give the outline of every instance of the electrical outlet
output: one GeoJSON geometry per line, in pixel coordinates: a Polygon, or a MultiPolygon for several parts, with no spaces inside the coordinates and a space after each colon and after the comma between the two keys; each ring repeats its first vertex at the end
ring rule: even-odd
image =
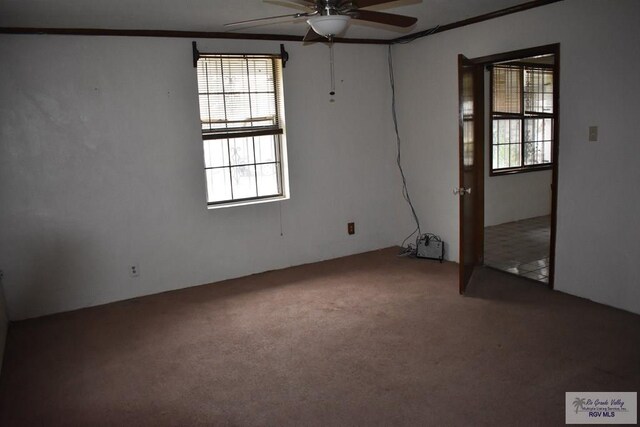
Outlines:
{"type": "Polygon", "coordinates": [[[355,234],[355,223],[353,222],[349,222],[348,225],[348,234],[351,235],[355,234]]]}
{"type": "Polygon", "coordinates": [[[598,140],[598,126],[590,126],[589,129],[589,141],[592,142],[597,142],[598,140]]]}
{"type": "Polygon", "coordinates": [[[4,271],[2,270],[0,270],[0,281],[2,281],[4,277],[4,271]]]}
{"type": "Polygon", "coordinates": [[[138,264],[133,264],[129,266],[129,276],[133,278],[137,277],[140,275],[139,266],[138,264]]]}

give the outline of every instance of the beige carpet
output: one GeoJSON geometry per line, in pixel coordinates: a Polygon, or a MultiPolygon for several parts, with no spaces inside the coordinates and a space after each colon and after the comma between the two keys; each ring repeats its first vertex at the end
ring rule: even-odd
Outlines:
{"type": "Polygon", "coordinates": [[[478,270],[468,297],[457,294],[457,265],[396,257],[397,247],[374,252],[12,324],[0,384],[0,426],[35,425],[99,426],[298,425],[563,425],[565,391],[638,391],[640,380],[640,316],[547,290],[546,286],[487,269],[478,270]]]}

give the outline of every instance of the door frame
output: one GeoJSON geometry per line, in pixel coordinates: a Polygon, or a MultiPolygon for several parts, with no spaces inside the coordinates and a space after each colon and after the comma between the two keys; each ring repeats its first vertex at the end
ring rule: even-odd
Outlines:
{"type": "MultiPolygon", "coordinates": [[[[557,225],[558,182],[559,146],[559,130],[560,126],[559,117],[560,105],[559,101],[560,83],[560,43],[551,44],[474,58],[470,59],[479,72],[489,65],[499,62],[514,60],[536,56],[554,54],[554,126],[553,135],[554,141],[553,148],[551,217],[549,268],[549,289],[554,289],[555,277],[555,264],[557,225]]],[[[474,210],[479,213],[478,217],[483,221],[481,225],[479,220],[475,222],[474,238],[476,242],[477,262],[482,265],[484,258],[484,185],[485,151],[486,144],[485,133],[483,128],[482,133],[473,135],[477,138],[478,143],[477,147],[481,144],[482,149],[478,149],[474,155],[474,159],[478,167],[476,169],[477,173],[476,182],[478,182],[477,195],[473,199],[474,210]]],[[[479,102],[483,107],[485,88],[484,79],[479,79],[480,88],[474,91],[474,103],[479,102]]],[[[482,117],[478,118],[483,122],[478,127],[484,128],[485,118],[485,114],[482,108],[482,117]]],[[[462,248],[462,230],[459,230],[461,242],[460,248],[462,248]]]]}

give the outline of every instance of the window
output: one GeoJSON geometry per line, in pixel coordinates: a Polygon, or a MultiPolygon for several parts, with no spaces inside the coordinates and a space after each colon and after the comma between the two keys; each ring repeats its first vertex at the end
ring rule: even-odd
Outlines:
{"type": "Polygon", "coordinates": [[[281,61],[279,57],[264,55],[203,55],[197,61],[198,88],[207,190],[207,202],[210,207],[240,204],[287,197],[284,133],[284,121],[281,84],[281,61]]]}
{"type": "Polygon", "coordinates": [[[464,72],[462,76],[462,82],[463,88],[462,92],[463,118],[463,166],[466,168],[471,168],[474,164],[474,110],[473,87],[473,73],[464,72]]]}
{"type": "Polygon", "coordinates": [[[554,74],[553,65],[516,63],[493,65],[491,71],[491,126],[492,130],[491,155],[491,174],[509,173],[550,168],[552,164],[554,125],[554,74]]]}

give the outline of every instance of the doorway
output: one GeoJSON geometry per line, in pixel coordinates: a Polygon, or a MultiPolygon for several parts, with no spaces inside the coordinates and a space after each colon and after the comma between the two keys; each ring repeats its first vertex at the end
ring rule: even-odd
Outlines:
{"type": "Polygon", "coordinates": [[[484,224],[484,265],[509,273],[548,284],[549,280],[553,150],[554,106],[554,79],[555,55],[547,54],[496,62],[485,67],[484,76],[485,87],[490,88],[485,94],[485,134],[484,147],[485,153],[484,224]]]}
{"type": "Polygon", "coordinates": [[[559,43],[471,59],[459,57],[460,93],[460,166],[461,174],[460,187],[455,190],[461,196],[460,213],[460,294],[464,292],[476,266],[485,265],[545,283],[553,289],[556,227],[559,127],[559,43]],[[545,93],[544,86],[552,81],[553,91],[545,93]],[[501,99],[491,100],[496,92],[501,92],[501,99]],[[521,87],[508,95],[509,87],[521,87]],[[491,70],[498,70],[501,75],[496,78],[491,70]],[[472,77],[472,90],[466,89],[472,77]],[[469,132],[471,119],[473,131],[469,132]],[[468,84],[462,84],[465,76],[468,84]],[[473,158],[473,162],[463,160],[473,158]],[[539,203],[531,203],[534,198],[539,203]]]}

